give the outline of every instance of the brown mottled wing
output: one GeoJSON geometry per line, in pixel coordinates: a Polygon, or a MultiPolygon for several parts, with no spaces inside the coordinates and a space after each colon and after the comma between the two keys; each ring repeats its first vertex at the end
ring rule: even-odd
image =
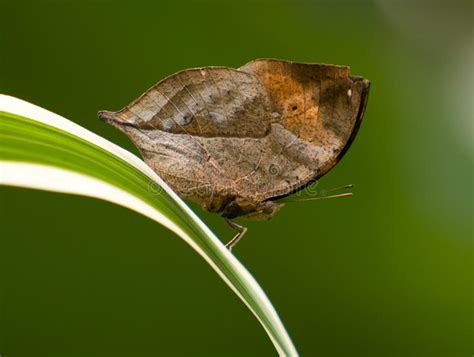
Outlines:
{"type": "Polygon", "coordinates": [[[268,59],[261,59],[250,62],[239,69],[257,76],[266,90],[274,112],[272,126],[273,132],[278,131],[282,132],[275,141],[284,142],[283,156],[300,164],[292,174],[287,173],[286,184],[279,182],[267,193],[265,198],[286,195],[297,190],[328,172],[342,157],[349,147],[358,131],[367,100],[370,83],[366,79],[350,76],[348,67],[320,64],[307,64],[268,59]],[[299,170],[304,176],[298,175],[299,170]]]}
{"type": "Polygon", "coordinates": [[[125,132],[141,151],[147,164],[165,179],[179,194],[200,204],[209,211],[221,211],[226,204],[235,199],[257,202],[293,192],[325,173],[339,160],[354,136],[361,118],[368,88],[368,81],[351,78],[347,68],[328,65],[310,65],[274,60],[255,60],[237,70],[223,67],[208,67],[182,71],[163,80],[119,112],[100,112],[99,116],[125,132]]]}

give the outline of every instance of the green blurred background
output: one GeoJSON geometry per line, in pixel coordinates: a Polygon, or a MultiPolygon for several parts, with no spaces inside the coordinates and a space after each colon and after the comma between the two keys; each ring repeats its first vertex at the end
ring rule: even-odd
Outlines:
{"type": "MultiPolygon", "coordinates": [[[[473,270],[473,11],[471,1],[418,2],[408,1],[178,1],[162,2],[62,1],[10,2],[0,0],[0,92],[20,97],[62,115],[136,153],[128,138],[95,118],[98,109],[118,110],[162,78],[184,68],[208,65],[238,66],[258,57],[272,57],[301,61],[350,65],[353,73],[373,81],[366,115],[358,137],[346,156],[317,186],[324,189],[353,182],[355,197],[347,199],[290,204],[269,222],[246,222],[250,232],[234,251],[267,291],[302,356],[471,356],[474,351],[473,270]]],[[[0,356],[275,356],[272,345],[255,318],[200,257],[182,241],[157,224],[123,208],[93,199],[1,186],[0,291],[0,356]]],[[[234,234],[219,217],[193,208],[224,241],[234,234]]]]}

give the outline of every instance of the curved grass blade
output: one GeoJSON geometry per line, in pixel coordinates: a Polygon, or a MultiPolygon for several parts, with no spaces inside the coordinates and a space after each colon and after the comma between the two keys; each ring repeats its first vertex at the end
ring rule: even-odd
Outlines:
{"type": "Polygon", "coordinates": [[[279,355],[296,356],[297,352],[276,312],[260,286],[245,268],[224,246],[210,230],[174,192],[139,158],[105,139],[58,115],[16,98],[0,95],[0,184],[32,188],[95,197],[121,205],[142,214],[163,225],[178,235],[196,251],[219,275],[252,312],[267,332],[279,355]]]}

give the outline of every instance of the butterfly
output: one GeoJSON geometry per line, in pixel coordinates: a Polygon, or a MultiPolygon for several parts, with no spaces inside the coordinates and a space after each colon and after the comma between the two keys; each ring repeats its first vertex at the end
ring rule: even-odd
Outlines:
{"type": "Polygon", "coordinates": [[[237,233],[226,245],[230,249],[241,239],[247,229],[233,221],[237,217],[258,220],[270,219],[284,204],[275,201],[303,189],[325,174],[341,160],[356,136],[366,107],[370,85],[367,79],[350,75],[348,67],[324,64],[310,64],[272,59],[256,59],[237,69],[213,66],[183,70],[162,80],[119,112],[99,111],[99,118],[121,130],[130,138],[140,151],[146,163],[170,185],[180,196],[201,205],[204,210],[220,214],[237,233]]]}

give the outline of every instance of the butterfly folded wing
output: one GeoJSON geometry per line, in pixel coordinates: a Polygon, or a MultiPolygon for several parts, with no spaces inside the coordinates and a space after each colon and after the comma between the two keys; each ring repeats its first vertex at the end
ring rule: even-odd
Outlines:
{"type": "MultiPolygon", "coordinates": [[[[223,67],[210,67],[186,70],[164,79],[118,113],[100,112],[99,116],[117,127],[129,136],[142,153],[147,164],[165,179],[180,195],[200,204],[208,211],[220,212],[233,202],[233,215],[247,215],[255,211],[261,202],[296,191],[324,174],[338,162],[354,137],[361,119],[368,91],[368,81],[350,77],[348,68],[328,65],[313,65],[274,60],[255,60],[237,70],[223,67]]],[[[268,211],[271,215],[276,211],[272,205],[268,211]]]]}

